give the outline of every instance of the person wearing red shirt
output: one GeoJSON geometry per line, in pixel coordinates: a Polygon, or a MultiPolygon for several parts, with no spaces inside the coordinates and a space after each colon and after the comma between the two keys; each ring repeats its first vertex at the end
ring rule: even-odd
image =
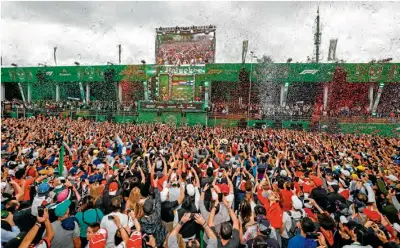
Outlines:
{"type": "Polygon", "coordinates": [[[280,190],[282,207],[283,211],[287,211],[291,210],[292,206],[292,196],[294,195],[292,191],[291,190],[293,186],[293,183],[291,182],[286,182],[284,185],[284,189],[280,190]]]}
{"type": "Polygon", "coordinates": [[[277,239],[281,245],[280,230],[283,220],[283,211],[279,204],[280,200],[279,194],[270,190],[269,183],[269,178],[268,180],[267,178],[268,182],[264,179],[268,177],[264,177],[264,178],[257,190],[257,197],[258,199],[262,204],[266,210],[267,214],[266,216],[269,221],[270,221],[271,225],[276,231],[277,239]]]}

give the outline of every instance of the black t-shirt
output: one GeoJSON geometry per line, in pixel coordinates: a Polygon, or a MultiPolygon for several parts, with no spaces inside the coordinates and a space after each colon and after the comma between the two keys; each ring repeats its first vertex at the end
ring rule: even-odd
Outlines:
{"type": "Polygon", "coordinates": [[[161,220],[168,223],[173,221],[174,219],[174,214],[173,210],[179,206],[178,201],[165,201],[161,203],[161,220]]]}
{"type": "Polygon", "coordinates": [[[318,205],[323,209],[326,210],[326,208],[328,205],[327,193],[326,190],[320,187],[316,188],[314,188],[311,192],[310,196],[309,197],[315,200],[318,205]]]}
{"type": "Polygon", "coordinates": [[[204,187],[207,183],[210,184],[213,182],[214,178],[213,176],[209,177],[206,177],[201,179],[201,187],[204,187]]]}
{"type": "Polygon", "coordinates": [[[232,232],[232,237],[226,245],[222,245],[221,239],[219,235],[218,235],[214,226],[211,228],[215,234],[218,238],[218,247],[221,248],[219,247],[235,248],[239,248],[240,246],[240,241],[239,230],[237,229],[233,229],[232,232]]]}
{"type": "Polygon", "coordinates": [[[336,201],[340,201],[342,203],[346,203],[346,200],[343,196],[336,192],[332,192],[327,194],[327,199],[329,202],[329,208],[328,206],[327,210],[329,213],[333,213],[336,212],[336,201]]]}

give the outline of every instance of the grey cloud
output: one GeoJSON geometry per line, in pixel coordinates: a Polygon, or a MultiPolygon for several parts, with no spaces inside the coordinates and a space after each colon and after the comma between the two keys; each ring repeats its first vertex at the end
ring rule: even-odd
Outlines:
{"type": "Polygon", "coordinates": [[[249,39],[249,50],[254,50],[257,55],[268,54],[276,61],[285,61],[289,57],[302,62],[313,53],[313,29],[317,6],[320,6],[323,27],[322,48],[323,58],[326,58],[330,38],[339,38],[337,55],[350,62],[365,62],[375,58],[390,57],[400,58],[399,42],[400,30],[396,27],[400,26],[399,12],[400,8],[399,4],[394,2],[3,2],[1,11],[3,36],[2,40],[3,62],[9,64],[16,62],[22,65],[33,65],[45,61],[52,64],[52,46],[58,46],[58,64],[71,64],[81,54],[82,63],[103,64],[110,60],[116,63],[117,57],[116,44],[123,43],[123,63],[138,63],[142,58],[150,63],[154,62],[154,44],[155,36],[154,29],[161,26],[217,25],[217,62],[239,62],[241,55],[241,44],[244,39],[249,39]]]}

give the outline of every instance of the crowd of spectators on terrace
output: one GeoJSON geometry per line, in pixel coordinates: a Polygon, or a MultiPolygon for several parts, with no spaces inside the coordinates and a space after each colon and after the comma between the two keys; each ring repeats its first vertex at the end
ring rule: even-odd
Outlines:
{"type": "MultiPolygon", "coordinates": [[[[316,97],[307,96],[306,92],[302,93],[297,92],[289,94],[288,99],[288,103],[283,108],[278,102],[274,104],[268,104],[252,103],[249,110],[247,99],[223,100],[215,98],[211,104],[209,112],[214,115],[219,115],[223,116],[230,115],[247,115],[248,111],[255,118],[267,118],[283,116],[291,118],[297,117],[302,118],[310,118],[314,113],[316,106],[314,102],[316,97]],[[296,102],[297,98],[305,99],[300,101],[296,102]]],[[[121,103],[109,100],[107,101],[96,100],[86,103],[81,100],[62,100],[57,102],[53,100],[36,100],[31,103],[24,105],[21,100],[5,101],[3,103],[11,103],[13,108],[42,109],[46,109],[50,112],[66,110],[82,110],[101,111],[105,112],[110,111],[121,111],[136,112],[138,103],[135,101],[124,101],[121,103]]],[[[330,100],[328,111],[318,111],[322,116],[337,117],[363,117],[371,116],[371,106],[363,101],[348,101],[344,98],[337,102],[333,99],[330,100]]],[[[400,91],[400,86],[397,84],[388,84],[384,87],[376,113],[376,117],[388,118],[395,119],[400,118],[400,100],[397,96],[400,91]]],[[[318,104],[319,108],[322,108],[322,104],[318,104]]],[[[375,99],[377,94],[377,90],[375,90],[375,99]]]]}
{"type": "MultiPolygon", "coordinates": [[[[298,103],[288,104],[284,107],[277,104],[264,104],[266,105],[258,104],[251,104],[250,109],[250,114],[260,116],[260,118],[266,118],[275,116],[298,117],[311,117],[313,110],[311,104],[305,104],[301,102],[296,102],[298,103]]],[[[212,104],[211,112],[216,115],[241,114],[247,114],[248,110],[247,104],[243,104],[230,102],[218,102],[212,104]]]]}
{"type": "Polygon", "coordinates": [[[125,101],[121,103],[117,101],[111,101],[92,100],[87,103],[81,100],[62,100],[58,101],[52,100],[35,100],[30,103],[29,102],[24,105],[23,101],[17,100],[11,101],[4,101],[3,104],[11,104],[13,108],[32,110],[44,110],[48,112],[61,112],[71,110],[86,110],[103,112],[116,111],[121,111],[136,112],[137,108],[137,101],[125,101]]]}
{"type": "Polygon", "coordinates": [[[377,108],[377,115],[380,117],[400,117],[400,85],[396,84],[388,84],[384,87],[381,98],[380,103],[377,108]]]}

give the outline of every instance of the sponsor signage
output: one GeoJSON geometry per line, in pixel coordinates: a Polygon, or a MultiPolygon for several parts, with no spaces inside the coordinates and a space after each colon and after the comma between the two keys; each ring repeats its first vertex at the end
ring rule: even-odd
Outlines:
{"type": "Polygon", "coordinates": [[[140,104],[140,109],[146,111],[159,111],[157,110],[165,111],[169,111],[178,112],[182,111],[191,112],[200,112],[204,111],[203,108],[203,103],[201,102],[188,103],[172,102],[149,102],[141,101],[140,104]]]}

